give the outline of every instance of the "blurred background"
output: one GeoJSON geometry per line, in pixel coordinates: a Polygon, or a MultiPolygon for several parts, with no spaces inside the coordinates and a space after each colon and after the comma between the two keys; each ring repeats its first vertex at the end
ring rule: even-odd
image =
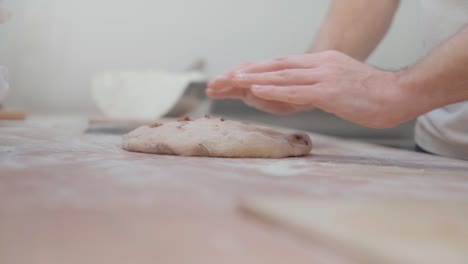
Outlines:
{"type": "MultiPolygon", "coordinates": [[[[201,0],[195,1],[169,0],[4,0],[3,5],[14,14],[8,23],[0,25],[0,65],[8,66],[11,91],[5,103],[6,107],[22,109],[28,112],[71,114],[95,114],[99,112],[90,95],[90,83],[95,74],[103,71],[160,69],[172,72],[182,72],[195,61],[201,59],[206,63],[206,77],[211,78],[239,62],[263,59],[285,54],[302,53],[308,48],[327,10],[329,0],[319,0],[274,1],[268,0],[201,0]]],[[[354,125],[320,111],[315,111],[284,117],[278,117],[253,110],[236,101],[223,100],[214,102],[210,110],[216,114],[295,128],[342,137],[353,138],[395,146],[408,147],[412,145],[412,122],[396,128],[381,130],[369,129],[354,125]]],[[[387,69],[397,69],[413,63],[422,55],[422,43],[419,27],[419,12],[418,1],[403,0],[393,25],[383,42],[369,60],[371,64],[387,69]]]]}

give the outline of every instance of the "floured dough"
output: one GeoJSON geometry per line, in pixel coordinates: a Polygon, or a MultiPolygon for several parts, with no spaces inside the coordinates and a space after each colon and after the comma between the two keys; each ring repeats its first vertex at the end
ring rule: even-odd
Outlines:
{"type": "Polygon", "coordinates": [[[282,158],[290,156],[301,156],[306,155],[311,151],[312,145],[310,137],[304,133],[285,133],[273,129],[260,127],[240,122],[207,117],[192,121],[188,118],[183,120],[140,127],[123,136],[123,149],[132,151],[161,154],[188,156],[196,156],[250,158],[282,158]]]}

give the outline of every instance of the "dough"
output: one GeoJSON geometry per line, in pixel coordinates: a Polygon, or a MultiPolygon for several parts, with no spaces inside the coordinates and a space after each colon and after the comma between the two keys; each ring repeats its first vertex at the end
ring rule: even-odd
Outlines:
{"type": "Polygon", "coordinates": [[[250,158],[282,158],[290,156],[301,156],[306,155],[310,152],[312,145],[310,137],[304,133],[285,133],[273,129],[260,127],[240,122],[227,120],[207,116],[193,121],[188,118],[178,121],[170,122],[162,124],[157,123],[150,126],[142,126],[123,136],[123,149],[132,151],[161,154],[188,156],[196,156],[250,158]]]}

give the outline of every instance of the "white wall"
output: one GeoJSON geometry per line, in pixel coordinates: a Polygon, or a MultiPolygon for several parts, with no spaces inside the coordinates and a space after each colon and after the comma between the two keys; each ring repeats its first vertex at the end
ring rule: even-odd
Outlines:
{"type": "MultiPolygon", "coordinates": [[[[5,64],[10,68],[13,90],[7,104],[35,111],[91,112],[95,109],[89,94],[89,82],[93,73],[104,70],[157,68],[178,71],[184,70],[195,58],[206,58],[211,77],[242,61],[260,59],[285,54],[302,52],[308,47],[329,3],[325,0],[314,1],[310,0],[282,1],[262,0],[201,0],[195,1],[181,0],[5,0],[5,4],[15,15],[7,25],[0,25],[0,64],[5,64]]],[[[398,68],[414,61],[421,55],[422,49],[419,27],[418,1],[403,0],[394,26],[383,44],[371,58],[370,62],[384,68],[398,68]]]]}

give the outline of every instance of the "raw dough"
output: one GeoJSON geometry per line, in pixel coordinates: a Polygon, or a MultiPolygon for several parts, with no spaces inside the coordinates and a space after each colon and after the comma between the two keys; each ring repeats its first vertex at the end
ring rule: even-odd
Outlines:
{"type": "Polygon", "coordinates": [[[304,133],[285,133],[277,130],[251,125],[245,123],[206,116],[206,117],[192,121],[188,118],[178,121],[139,127],[123,137],[123,149],[131,151],[161,154],[188,156],[228,157],[245,158],[282,158],[290,156],[301,156],[306,155],[310,152],[312,145],[310,137],[304,133]]]}

